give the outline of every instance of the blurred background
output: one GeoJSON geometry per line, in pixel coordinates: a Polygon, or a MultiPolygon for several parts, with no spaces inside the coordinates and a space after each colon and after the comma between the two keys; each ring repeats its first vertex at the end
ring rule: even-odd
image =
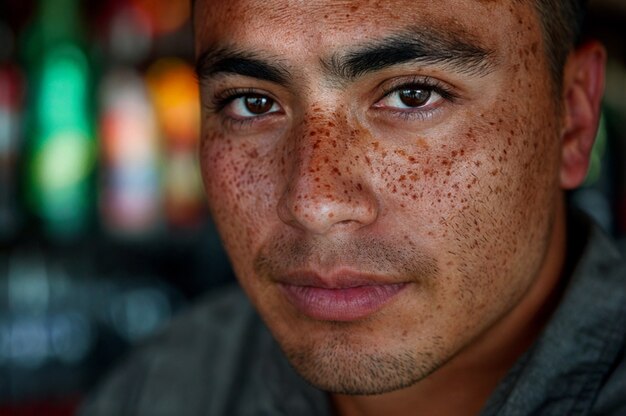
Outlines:
{"type": "MultiPolygon", "coordinates": [[[[199,98],[193,63],[192,35],[188,0],[111,0],[104,2],[73,0],[0,0],[0,415],[72,415],[89,388],[133,346],[162,326],[168,319],[206,291],[234,280],[206,209],[195,153],[199,128],[199,98]]],[[[626,152],[626,0],[601,0],[593,2],[590,30],[606,42],[611,55],[602,125],[585,187],[570,196],[576,204],[589,212],[623,244],[626,228],[626,169],[621,161],[626,152]]]]}

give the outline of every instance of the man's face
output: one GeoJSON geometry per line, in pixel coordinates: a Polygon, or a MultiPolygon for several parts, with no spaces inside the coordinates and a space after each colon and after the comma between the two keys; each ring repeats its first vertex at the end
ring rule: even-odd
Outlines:
{"type": "Polygon", "coordinates": [[[201,165],[211,210],[240,282],[295,368],[314,385],[329,391],[358,394],[381,393],[412,384],[441,366],[514,308],[534,281],[545,274],[545,260],[553,249],[552,232],[559,197],[560,119],[547,67],[540,24],[529,2],[460,0],[329,1],[235,0],[200,3],[196,10],[196,46],[199,57],[203,110],[201,165]]]}

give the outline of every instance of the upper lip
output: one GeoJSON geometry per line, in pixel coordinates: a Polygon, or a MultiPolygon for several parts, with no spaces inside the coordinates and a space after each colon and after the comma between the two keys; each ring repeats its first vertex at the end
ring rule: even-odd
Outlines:
{"type": "Polygon", "coordinates": [[[322,274],[309,270],[294,271],[283,275],[277,279],[279,283],[287,285],[316,287],[326,289],[346,289],[365,286],[388,285],[398,284],[405,282],[392,281],[387,277],[375,274],[359,272],[350,269],[342,268],[328,273],[322,274]]]}

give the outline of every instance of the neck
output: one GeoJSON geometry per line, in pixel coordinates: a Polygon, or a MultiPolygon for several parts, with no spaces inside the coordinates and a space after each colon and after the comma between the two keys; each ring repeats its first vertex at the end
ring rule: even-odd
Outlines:
{"type": "Polygon", "coordinates": [[[467,415],[478,414],[495,388],[515,362],[533,343],[548,320],[557,304],[561,292],[559,288],[565,262],[566,232],[565,204],[563,198],[559,198],[558,206],[546,255],[539,273],[523,297],[515,307],[437,371],[410,387],[389,393],[375,396],[357,396],[335,395],[331,398],[338,416],[364,416],[386,414],[419,415],[427,414],[446,415],[467,415]]]}

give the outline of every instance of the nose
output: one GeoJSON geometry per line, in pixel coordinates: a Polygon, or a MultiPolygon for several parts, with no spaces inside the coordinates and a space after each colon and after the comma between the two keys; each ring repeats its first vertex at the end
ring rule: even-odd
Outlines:
{"type": "Polygon", "coordinates": [[[294,145],[285,157],[288,162],[286,188],[279,202],[278,215],[283,222],[310,233],[321,235],[337,232],[353,231],[371,224],[377,219],[379,211],[377,199],[370,185],[365,167],[365,157],[359,154],[358,137],[351,137],[357,134],[347,123],[317,116],[313,117],[314,122],[305,122],[302,127],[291,135],[294,145]]]}

